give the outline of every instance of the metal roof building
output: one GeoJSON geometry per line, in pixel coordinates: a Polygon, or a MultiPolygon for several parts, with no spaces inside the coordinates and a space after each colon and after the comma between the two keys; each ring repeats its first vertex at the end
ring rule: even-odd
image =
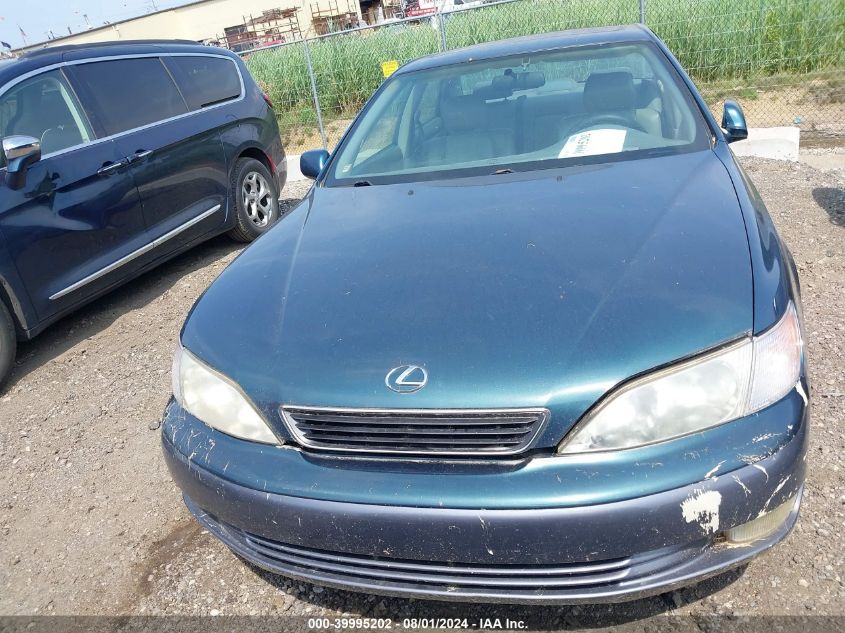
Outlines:
{"type": "Polygon", "coordinates": [[[296,40],[327,30],[340,30],[356,26],[361,18],[361,10],[357,0],[196,0],[180,6],[161,10],[136,17],[107,24],[16,49],[17,54],[48,47],[67,44],[84,44],[107,41],[154,39],[181,39],[226,47],[238,51],[296,40]]]}

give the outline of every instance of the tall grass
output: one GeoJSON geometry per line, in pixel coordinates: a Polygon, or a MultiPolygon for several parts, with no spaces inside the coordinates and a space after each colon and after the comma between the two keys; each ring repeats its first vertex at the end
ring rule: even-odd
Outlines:
{"type": "MultiPolygon", "coordinates": [[[[747,83],[760,77],[838,69],[845,73],[845,0],[647,0],[647,24],[663,39],[696,81],[715,82],[742,78],[747,83]]],[[[383,80],[380,62],[395,59],[401,63],[440,50],[440,34],[429,21],[414,25],[397,25],[376,30],[342,34],[310,42],[310,47],[322,113],[327,120],[351,117],[383,80]]],[[[639,19],[639,0],[522,0],[515,2],[448,14],[446,21],[446,41],[449,49],[515,36],[537,34],[572,28],[633,23],[639,19]]],[[[263,84],[276,105],[283,128],[312,127],[316,121],[306,61],[301,43],[251,54],[246,62],[254,76],[263,84]]]]}
{"type": "Polygon", "coordinates": [[[648,24],[667,44],[695,79],[706,81],[730,78],[747,79],[781,73],[799,74],[845,66],[845,0],[702,0],[687,3],[683,13],[672,9],[678,6],[678,0],[651,0],[648,5],[648,24]]]}

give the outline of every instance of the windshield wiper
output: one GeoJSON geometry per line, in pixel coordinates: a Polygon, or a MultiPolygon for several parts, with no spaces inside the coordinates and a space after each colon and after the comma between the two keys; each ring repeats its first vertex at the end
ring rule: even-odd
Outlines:
{"type": "Polygon", "coordinates": [[[500,168],[502,169],[497,169],[493,174],[493,175],[497,175],[508,174],[514,173],[512,169],[508,168],[500,168]]]}
{"type": "Polygon", "coordinates": [[[353,186],[354,187],[372,186],[372,183],[366,180],[359,180],[354,183],[353,186]]]}

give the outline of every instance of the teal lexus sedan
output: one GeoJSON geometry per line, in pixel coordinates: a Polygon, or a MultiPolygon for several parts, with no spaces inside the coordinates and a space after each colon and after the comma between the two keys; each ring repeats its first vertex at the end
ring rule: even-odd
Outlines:
{"type": "Polygon", "coordinates": [[[315,182],[302,202],[231,264],[195,304],[183,328],[173,367],[173,396],[164,413],[162,439],[165,459],[195,519],[242,558],[271,572],[318,584],[387,595],[480,602],[561,603],[617,601],[668,591],[742,564],[785,538],[797,521],[806,467],[809,393],[797,270],[763,203],[728,146],[748,135],[741,107],[728,100],[720,125],[666,45],[642,25],[564,32],[485,44],[411,61],[382,83],[331,154],[318,149],[302,155],[301,170],[315,182]]]}

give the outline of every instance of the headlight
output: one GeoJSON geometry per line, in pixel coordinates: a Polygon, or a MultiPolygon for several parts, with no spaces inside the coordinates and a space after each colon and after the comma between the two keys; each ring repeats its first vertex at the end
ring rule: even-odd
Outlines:
{"type": "Polygon", "coordinates": [[[272,444],[281,444],[256,408],[238,386],[228,378],[207,366],[179,345],[174,356],[172,375],[174,397],[183,408],[208,425],[229,435],[248,440],[272,444]]]}
{"type": "Polygon", "coordinates": [[[585,417],[559,446],[558,453],[566,454],[623,449],[667,440],[715,426],[753,413],[784,397],[796,385],[800,374],[802,346],[799,323],[794,306],[790,303],[782,319],[760,336],[747,339],[719,350],[653,373],[622,386],[585,417]]]}

